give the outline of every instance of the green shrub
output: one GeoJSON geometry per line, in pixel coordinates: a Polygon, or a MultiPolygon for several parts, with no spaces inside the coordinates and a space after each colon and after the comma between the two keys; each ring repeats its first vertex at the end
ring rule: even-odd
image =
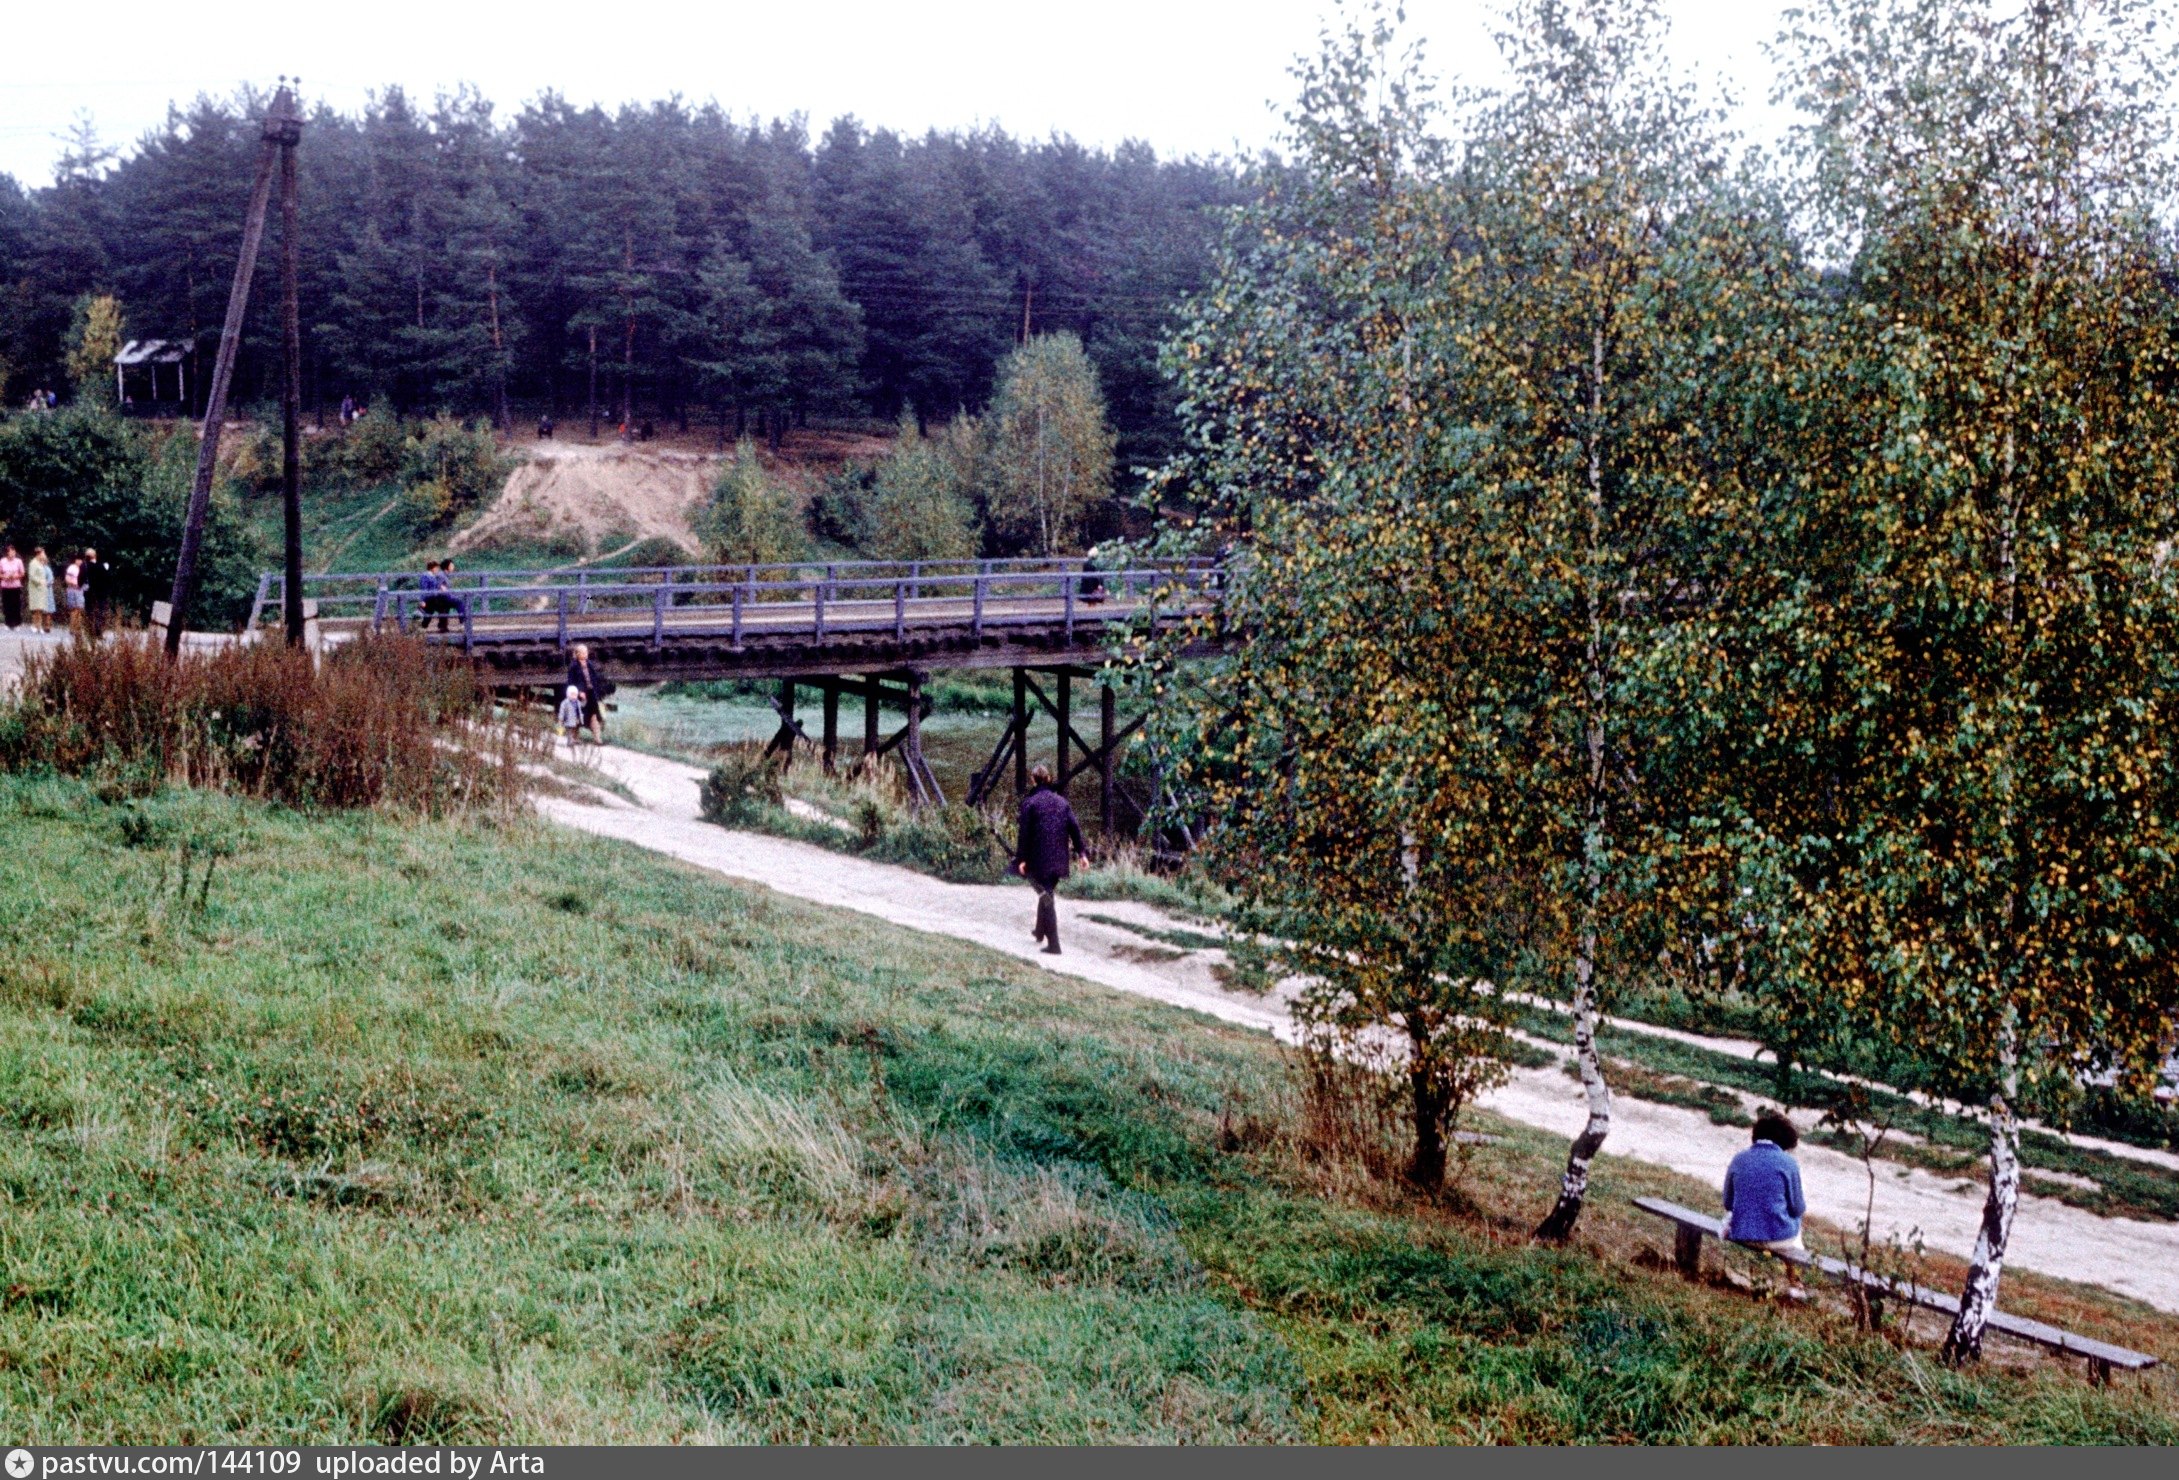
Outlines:
{"type": "Polygon", "coordinates": [[[374,402],[364,417],[347,428],[337,443],[333,458],[335,467],[345,481],[360,486],[391,482],[401,473],[407,448],[407,434],[397,416],[383,402],[374,402]]]}
{"type": "MultiPolygon", "coordinates": [[[[915,815],[882,830],[861,848],[871,858],[913,867],[953,882],[991,882],[1000,876],[1010,856],[981,813],[965,805],[953,804],[915,815]]],[[[869,819],[859,818],[858,839],[869,835],[869,819]]]]}
{"type": "Polygon", "coordinates": [[[868,544],[871,527],[870,498],[871,470],[865,465],[848,464],[833,472],[809,504],[806,519],[811,533],[816,539],[859,552],[868,544]]]}
{"type": "Polygon", "coordinates": [[[809,553],[809,542],[792,493],[764,469],[752,443],[744,439],[720,471],[709,502],[696,521],[709,557],[726,564],[780,564],[802,559],[809,553]]]}
{"type": "Polygon", "coordinates": [[[866,508],[867,532],[859,548],[871,558],[887,560],[957,560],[975,557],[982,540],[971,495],[975,476],[975,424],[965,416],[936,437],[919,436],[912,419],[904,416],[892,455],[878,465],[866,508]]]}
{"type": "Polygon", "coordinates": [[[777,767],[760,753],[751,750],[727,755],[714,766],[700,788],[700,814],[707,820],[724,826],[745,826],[762,820],[767,812],[782,807],[784,795],[777,767]]]}
{"type": "Polygon", "coordinates": [[[403,508],[414,528],[435,529],[483,505],[503,488],[513,461],[501,455],[496,437],[488,423],[482,420],[467,425],[443,415],[419,426],[405,440],[398,474],[403,488],[403,508]]]}

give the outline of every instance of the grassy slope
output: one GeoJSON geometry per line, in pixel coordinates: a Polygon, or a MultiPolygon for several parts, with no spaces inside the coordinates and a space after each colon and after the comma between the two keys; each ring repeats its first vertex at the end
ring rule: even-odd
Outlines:
{"type": "MultiPolygon", "coordinates": [[[[0,1112],[13,1121],[0,1146],[0,1430],[46,1443],[99,1439],[1410,1439],[2179,1438],[2168,1377],[2103,1395],[2056,1369],[1957,1377],[1816,1312],[1784,1312],[1727,1291],[1685,1286],[1634,1256],[1659,1241],[1620,1209],[1632,1189],[1692,1190],[1668,1174],[1605,1162],[1583,1247],[1542,1252],[1519,1241],[1559,1147],[1524,1131],[1476,1154],[1466,1212],[1334,1188],[1296,1152],[1288,1077],[1267,1042],[980,952],[788,902],[585,838],[350,818],[311,820],[182,795],[122,809],[63,782],[0,780],[0,1112]],[[237,839],[200,913],[176,897],[174,839],[193,830],[237,839]]],[[[2179,1356],[2179,1324],[2110,1298],[2016,1280],[2022,1303],[2179,1356]]]]}

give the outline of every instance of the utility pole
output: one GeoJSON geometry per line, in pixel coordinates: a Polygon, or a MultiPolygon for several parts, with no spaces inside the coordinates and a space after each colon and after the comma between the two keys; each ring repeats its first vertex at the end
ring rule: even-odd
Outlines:
{"type": "Polygon", "coordinates": [[[299,259],[296,150],[303,125],[288,88],[281,88],[267,123],[267,138],[278,124],[281,166],[283,332],[284,338],[283,441],[283,596],[285,636],[289,647],[302,647],[305,627],[300,486],[300,411],[301,381],[298,295],[299,259]]]}
{"type": "Polygon", "coordinates": [[[170,659],[178,657],[195,589],[196,568],[226,414],[227,396],[263,230],[275,164],[279,153],[299,139],[300,123],[293,97],[283,81],[261,131],[261,151],[246,217],[244,231],[201,431],[198,463],[187,508],[173,585],[170,592],[166,653],[170,659]]]}

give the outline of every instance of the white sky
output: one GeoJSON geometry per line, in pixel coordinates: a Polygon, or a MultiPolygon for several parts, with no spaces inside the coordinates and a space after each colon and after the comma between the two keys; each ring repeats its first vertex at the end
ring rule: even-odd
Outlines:
{"type": "MultiPolygon", "coordinates": [[[[393,0],[185,3],[169,0],[25,0],[0,19],[0,169],[30,187],[49,183],[61,135],[79,111],[88,112],[108,145],[128,145],[162,120],[168,103],[299,73],[306,97],[353,112],[371,90],[396,82],[421,99],[461,82],[473,83],[507,115],[545,88],[609,106],[678,92],[693,101],[715,100],[736,116],[807,113],[816,132],[841,112],[905,131],[996,123],[1020,137],[1062,132],[1095,146],[1141,137],[1164,155],[1252,150],[1271,142],[1293,90],[1287,69],[1296,54],[1311,50],[1333,0],[1110,0],[1084,5],[1039,5],[1022,0],[813,0],[783,4],[593,0],[587,4],[393,0]]],[[[1774,141],[1785,116],[1768,105],[1774,73],[1762,49],[1791,0],[1666,0],[1672,53],[1703,85],[1739,94],[1738,126],[1758,141],[1774,141]]],[[[1424,40],[1433,71],[1443,78],[1486,83],[1496,72],[1489,0],[1407,0],[1409,31],[1424,40]]]]}

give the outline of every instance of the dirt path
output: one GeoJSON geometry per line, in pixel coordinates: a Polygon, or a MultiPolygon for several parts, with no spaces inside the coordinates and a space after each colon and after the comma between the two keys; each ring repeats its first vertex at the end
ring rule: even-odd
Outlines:
{"type": "MultiPolygon", "coordinates": [[[[600,793],[597,806],[548,797],[538,805],[554,821],[597,834],[619,838],[710,870],[901,927],[972,941],[1048,969],[1292,1039],[1283,1002],[1227,992],[1213,974],[1224,953],[1206,950],[1175,953],[1123,928],[1087,919],[1092,913],[1158,931],[1190,926],[1139,903],[1059,901],[1064,957],[1044,957],[1030,938],[1031,896],[1021,886],[948,884],[902,868],[856,859],[802,843],[714,827],[697,817],[695,768],[612,747],[584,754],[639,801],[636,806],[600,793]]],[[[2041,1273],[2098,1285],[2179,1312],[2179,1224],[2103,1218],[2051,1199],[2022,1195],[2010,1262],[2041,1273]]],[[[1619,1096],[1608,1151],[1712,1181],[1747,1140],[1743,1128],[1717,1125],[1700,1113],[1619,1096]]],[[[1879,1241],[1919,1229],[1929,1248],[1963,1256],[1971,1251],[1981,1210],[1980,1184],[1879,1163],[1875,1223],[1879,1241]]],[[[1571,1138],[1586,1115],[1579,1086],[1555,1068],[1523,1071],[1483,1103],[1497,1113],[1571,1138]]],[[[1858,1161],[1806,1143],[1799,1152],[1808,1200],[1833,1228],[1858,1224],[1869,1186],[1858,1161]]],[[[1724,1049],[1730,1044],[1675,1034],[1724,1049]]]]}

